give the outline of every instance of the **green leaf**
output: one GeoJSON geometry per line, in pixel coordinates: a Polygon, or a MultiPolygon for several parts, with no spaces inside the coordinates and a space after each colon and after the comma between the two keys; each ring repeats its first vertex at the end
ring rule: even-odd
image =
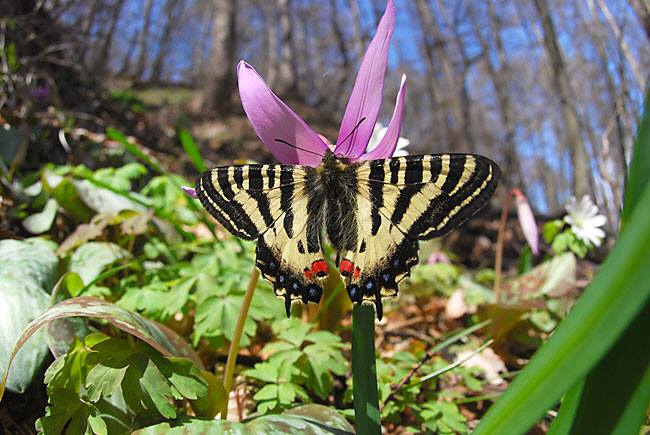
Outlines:
{"type": "Polygon", "coordinates": [[[92,430],[93,434],[100,435],[108,435],[108,431],[107,426],[104,420],[100,416],[92,415],[88,418],[88,422],[92,430]]]}
{"type": "Polygon", "coordinates": [[[89,371],[86,380],[86,387],[88,390],[88,396],[91,402],[97,402],[102,397],[112,396],[111,395],[123,380],[127,367],[112,367],[101,364],[97,364],[89,371]]]}
{"type": "Polygon", "coordinates": [[[551,243],[555,237],[559,234],[563,227],[565,223],[561,220],[553,220],[545,223],[543,227],[543,238],[547,243],[551,243]]]}
{"type": "MultiPolygon", "coordinates": [[[[30,322],[51,305],[51,298],[49,292],[54,284],[58,262],[51,244],[39,239],[28,239],[23,241],[9,240],[0,240],[0,317],[2,324],[0,328],[0,370],[7,370],[11,360],[9,356],[14,342],[19,338],[22,331],[30,322]]],[[[27,345],[16,356],[16,363],[6,384],[9,390],[15,392],[24,392],[49,352],[42,332],[38,338],[27,345]]],[[[0,397],[3,390],[0,386],[0,397]]]]}
{"type": "Polygon", "coordinates": [[[40,234],[50,230],[55,218],[58,204],[54,198],[50,198],[41,212],[33,214],[24,219],[22,223],[23,227],[32,234],[40,234]]]}
{"type": "Polygon", "coordinates": [[[294,408],[277,415],[265,415],[244,423],[221,420],[186,419],[179,421],[173,426],[168,422],[162,423],[135,431],[132,435],[179,435],[186,434],[190,435],[209,434],[278,434],[311,435],[353,434],[354,430],[343,416],[331,408],[322,405],[310,404],[294,408]]]}
{"type": "Polygon", "coordinates": [[[648,302],[650,295],[650,287],[647,283],[647,272],[650,268],[650,257],[647,252],[650,241],[650,186],[646,186],[616,245],[570,314],[563,320],[549,340],[537,352],[526,367],[483,418],[475,433],[524,432],[567,391],[590,371],[611,348],[648,302]]]}
{"type": "Polygon", "coordinates": [[[217,376],[209,371],[202,370],[201,375],[207,384],[208,391],[206,395],[198,399],[191,402],[191,406],[197,416],[207,418],[214,418],[224,406],[228,398],[225,391],[221,377],[217,376]]]}
{"type": "Polygon", "coordinates": [[[146,391],[156,407],[159,413],[166,418],[176,418],[176,409],[171,402],[173,398],[171,389],[166,379],[155,364],[150,359],[139,382],[144,391],[146,391]]]}
{"type": "Polygon", "coordinates": [[[0,398],[1,400],[8,374],[8,370],[17,353],[29,339],[33,335],[43,326],[56,319],[71,317],[91,317],[106,320],[118,328],[142,340],[164,355],[187,357],[203,370],[203,366],[200,359],[186,342],[172,330],[154,321],[128,311],[108,302],[90,297],[80,297],[66,300],[52,307],[36,318],[24,329],[11,350],[0,388],[0,398]]]}
{"type": "Polygon", "coordinates": [[[43,171],[41,178],[43,189],[48,193],[56,200],[58,204],[71,214],[77,221],[86,222],[90,220],[94,213],[84,202],[81,198],[76,187],[70,179],[61,176],[50,170],[47,169],[43,171]]]}
{"type": "Polygon", "coordinates": [[[179,138],[184,150],[197,170],[201,172],[207,171],[207,167],[194,140],[189,132],[185,129],[181,129],[178,133],[179,138]]]}
{"type": "Polygon", "coordinates": [[[86,285],[92,282],[106,267],[119,260],[132,257],[130,253],[114,243],[106,242],[90,242],[82,245],[72,254],[70,261],[70,271],[77,273],[86,285]]]}

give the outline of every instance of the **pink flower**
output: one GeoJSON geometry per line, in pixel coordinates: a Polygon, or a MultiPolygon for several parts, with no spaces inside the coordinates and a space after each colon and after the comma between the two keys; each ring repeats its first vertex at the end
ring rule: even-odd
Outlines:
{"type": "MultiPolygon", "coordinates": [[[[333,153],[337,156],[351,161],[391,158],[400,139],[404,101],[406,90],[406,78],[403,74],[392,117],[378,145],[367,151],[380,110],[388,58],[388,50],[395,23],[395,11],[393,0],[388,0],[386,9],[378,25],[376,33],[367,50],[362,62],[342,120],[333,153]]],[[[244,61],[240,61],[237,70],[240,98],[245,112],[257,135],[279,161],[288,164],[297,164],[315,167],[320,165],[323,157],[329,150],[328,141],[317,133],[273,92],[253,67],[244,61]]],[[[195,197],[195,192],[191,187],[183,188],[188,195],[195,197]]]]}
{"type": "Polygon", "coordinates": [[[524,194],[518,189],[512,189],[512,193],[515,197],[518,219],[526,240],[530,247],[533,254],[536,255],[539,253],[539,238],[537,225],[534,216],[533,212],[524,194]]]}
{"type": "MultiPolygon", "coordinates": [[[[334,151],[335,156],[353,161],[387,158],[392,157],[399,139],[402,121],[404,97],[406,90],[405,77],[403,76],[392,118],[380,143],[370,151],[366,152],[380,109],[388,57],[388,50],[395,23],[395,11],[393,1],[389,0],[386,9],[362,62],[341,123],[334,151]]],[[[278,160],[283,163],[316,166],[320,165],[323,156],[329,149],[327,143],[303,120],[276,96],[252,66],[242,60],[237,67],[240,96],[244,110],[258,136],[278,160]]]]}

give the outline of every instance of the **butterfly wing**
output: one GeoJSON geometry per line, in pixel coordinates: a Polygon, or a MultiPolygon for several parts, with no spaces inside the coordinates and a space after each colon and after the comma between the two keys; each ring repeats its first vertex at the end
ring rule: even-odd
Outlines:
{"type": "Polygon", "coordinates": [[[318,302],[322,294],[321,278],[327,274],[327,266],[320,248],[320,233],[322,198],[318,191],[310,188],[315,179],[314,169],[307,167],[288,165],[258,165],[253,164],[215,168],[205,172],[195,181],[197,195],[204,207],[231,233],[241,238],[249,240],[257,239],[256,264],[265,278],[273,283],[276,295],[284,299],[288,315],[292,301],[297,300],[318,302]]]}
{"type": "Polygon", "coordinates": [[[381,317],[381,297],[395,296],[398,289],[398,284],[418,261],[418,241],[441,236],[454,229],[486,204],[496,187],[500,173],[498,165],[483,156],[457,154],[411,156],[364,162],[358,165],[356,172],[358,190],[356,203],[357,229],[357,249],[341,253],[338,265],[343,275],[349,275],[348,292],[354,302],[372,301],[376,304],[378,317],[381,317]]]}

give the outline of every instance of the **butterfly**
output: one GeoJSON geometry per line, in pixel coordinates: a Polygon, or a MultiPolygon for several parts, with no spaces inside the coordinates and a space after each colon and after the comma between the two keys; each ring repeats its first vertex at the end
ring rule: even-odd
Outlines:
{"type": "Polygon", "coordinates": [[[458,226],[486,204],[496,188],[500,174],[499,166],[486,157],[468,154],[448,154],[416,155],[379,160],[353,161],[337,157],[329,150],[318,167],[281,164],[254,164],[219,167],[203,172],[195,182],[197,196],[210,214],[235,236],[248,240],[257,240],[256,264],[263,276],[273,284],[276,295],[284,300],[287,316],[294,301],[319,303],[323,292],[323,282],[329,271],[323,248],[324,243],[329,242],[336,252],[336,266],[344,280],[349,297],[355,303],[375,303],[377,317],[381,320],[383,313],[382,298],[396,296],[398,284],[418,262],[418,241],[442,236],[458,226]]]}

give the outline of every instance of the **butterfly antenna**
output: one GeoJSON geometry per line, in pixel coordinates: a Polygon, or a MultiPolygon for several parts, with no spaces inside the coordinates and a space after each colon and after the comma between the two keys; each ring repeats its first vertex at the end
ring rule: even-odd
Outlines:
{"type": "Polygon", "coordinates": [[[274,139],[275,141],[286,145],[293,148],[312,154],[322,157],[324,155],[313,151],[302,148],[292,144],[282,139],[274,139]]]}
{"type": "MultiPolygon", "coordinates": [[[[341,141],[341,145],[342,144],[346,141],[351,138],[363,121],[364,122],[366,119],[366,117],[362,117],[355,126],[345,138],[341,141]]],[[[350,143],[347,148],[346,150],[346,154],[347,154],[352,146],[353,142],[354,141],[350,141],[350,143]]]]}

